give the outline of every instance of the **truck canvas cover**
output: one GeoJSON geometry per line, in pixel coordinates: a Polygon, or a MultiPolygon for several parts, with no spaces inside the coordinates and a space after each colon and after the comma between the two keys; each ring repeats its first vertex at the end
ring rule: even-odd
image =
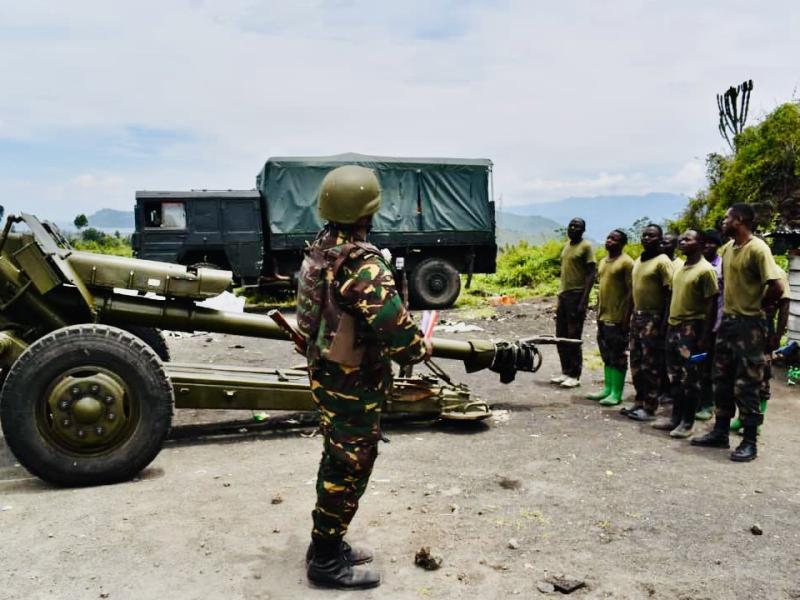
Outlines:
{"type": "Polygon", "coordinates": [[[348,153],[326,157],[274,157],[269,159],[257,178],[257,187],[266,200],[273,247],[282,246],[282,240],[300,234],[305,238],[319,230],[322,224],[316,208],[318,190],[325,175],[331,170],[342,165],[351,164],[372,168],[378,176],[382,190],[382,205],[373,222],[373,232],[490,232],[493,238],[493,219],[488,189],[492,162],[487,159],[408,158],[371,156],[348,153]]]}

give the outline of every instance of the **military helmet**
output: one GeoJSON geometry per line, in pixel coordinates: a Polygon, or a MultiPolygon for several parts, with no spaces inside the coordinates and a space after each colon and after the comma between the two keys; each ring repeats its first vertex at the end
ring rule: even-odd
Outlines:
{"type": "Polygon", "coordinates": [[[371,169],[354,165],[345,165],[332,170],[325,176],[320,187],[318,202],[319,214],[323,219],[337,223],[352,224],[363,217],[372,215],[378,211],[381,201],[381,192],[379,183],[375,174],[371,169]]]}

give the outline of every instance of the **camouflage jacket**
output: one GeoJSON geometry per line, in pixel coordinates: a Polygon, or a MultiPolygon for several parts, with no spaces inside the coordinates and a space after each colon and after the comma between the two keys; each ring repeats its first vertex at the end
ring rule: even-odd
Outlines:
{"type": "MultiPolygon", "coordinates": [[[[349,367],[387,362],[391,359],[400,364],[412,364],[424,359],[425,349],[422,333],[412,320],[399,295],[391,269],[377,248],[354,236],[351,231],[341,230],[329,225],[321,233],[314,242],[329,255],[329,267],[324,271],[326,290],[322,295],[321,315],[317,332],[309,342],[308,359],[313,363],[320,358],[349,367]],[[347,256],[340,255],[343,249],[347,256]]],[[[301,294],[298,298],[299,311],[307,303],[301,294]]]]}

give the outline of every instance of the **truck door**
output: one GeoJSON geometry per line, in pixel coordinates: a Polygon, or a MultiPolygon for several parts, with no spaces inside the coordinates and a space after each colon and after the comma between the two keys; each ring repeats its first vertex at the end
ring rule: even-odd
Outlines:
{"type": "Polygon", "coordinates": [[[243,278],[254,278],[260,275],[263,262],[263,240],[261,224],[262,220],[259,209],[259,198],[243,198],[222,200],[224,208],[221,213],[222,223],[221,231],[224,239],[225,250],[230,263],[235,273],[243,278]]]}
{"type": "Polygon", "coordinates": [[[135,240],[136,256],[145,259],[169,262],[177,262],[179,252],[184,245],[187,235],[186,203],[181,201],[154,199],[138,200],[136,214],[138,234],[135,240]]]}

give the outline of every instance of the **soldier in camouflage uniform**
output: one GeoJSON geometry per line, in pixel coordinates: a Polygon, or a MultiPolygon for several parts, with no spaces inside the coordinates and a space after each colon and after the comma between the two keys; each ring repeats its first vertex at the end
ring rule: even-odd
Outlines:
{"type": "Polygon", "coordinates": [[[392,360],[402,365],[418,362],[430,355],[430,348],[406,311],[396,288],[391,269],[378,249],[365,241],[373,215],[380,206],[380,189],[375,173],[363,167],[345,166],[330,171],[321,184],[318,213],[328,222],[306,253],[298,285],[298,327],[308,339],[307,354],[312,393],[319,410],[324,447],[317,477],[317,501],[313,513],[312,542],[307,554],[308,579],[318,586],[346,589],[375,587],[380,584],[380,574],[359,566],[373,559],[370,552],[350,545],[343,540],[367,485],[378,452],[381,406],[392,389],[392,360]]]}
{"type": "Polygon", "coordinates": [[[663,235],[661,227],[651,223],[642,230],[641,241],[644,249],[642,254],[634,263],[632,277],[633,313],[630,326],[630,367],[636,394],[633,405],[622,409],[621,413],[636,421],[650,421],[655,419],[664,362],[664,344],[670,300],[670,290],[672,275],[672,264],[668,257],[661,253],[660,244],[663,235]]]}
{"type": "Polygon", "coordinates": [[[656,429],[668,431],[673,438],[685,438],[689,436],[693,428],[697,406],[702,390],[703,363],[692,361],[691,357],[707,350],[716,316],[718,288],[715,270],[703,257],[704,244],[701,232],[690,228],[680,236],[679,245],[687,260],[678,267],[673,274],[671,299],[666,340],[666,360],[671,386],[671,396],[673,401],[671,417],[660,420],[652,425],[656,429]]]}
{"type": "Polygon", "coordinates": [[[715,408],[715,421],[713,429],[705,435],[692,440],[692,444],[699,446],[729,448],[729,424],[738,407],[743,429],[743,441],[730,455],[730,459],[739,463],[756,459],[758,427],[764,418],[759,405],[759,388],[763,380],[768,331],[763,308],[776,303],[785,290],[781,276],[768,245],[753,235],[754,211],[748,204],[734,204],[726,213],[723,223],[723,233],[732,238],[721,250],[724,283],[723,304],[723,317],[716,339],[713,377],[715,408]]]}

